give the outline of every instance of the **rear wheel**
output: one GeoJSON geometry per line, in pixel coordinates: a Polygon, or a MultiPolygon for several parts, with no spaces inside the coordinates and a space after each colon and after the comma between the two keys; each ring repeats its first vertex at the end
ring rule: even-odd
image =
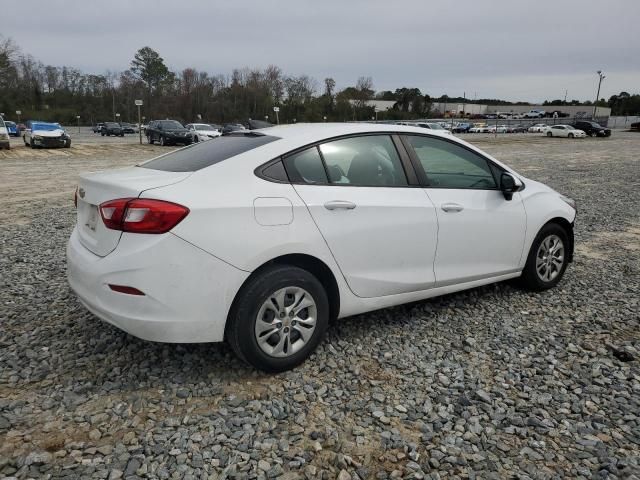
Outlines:
{"type": "Polygon", "coordinates": [[[569,245],[567,233],[564,228],[554,222],[544,226],[535,238],[530,250],[521,278],[521,282],[526,288],[537,291],[552,288],[562,279],[568,263],[569,245]]]}
{"type": "Polygon", "coordinates": [[[164,136],[160,136],[159,138],[159,142],[161,146],[165,146],[166,144],[166,142],[164,136]]]}
{"type": "Polygon", "coordinates": [[[315,276],[303,269],[293,266],[275,265],[267,268],[248,281],[238,294],[227,322],[226,339],[236,354],[245,361],[258,369],[269,372],[277,372],[291,369],[303,362],[315,349],[325,333],[329,318],[329,301],[324,287],[315,276]]]}
{"type": "Polygon", "coordinates": [[[152,145],[154,144],[154,141],[152,135],[148,135],[147,138],[148,143],[152,145]]]}

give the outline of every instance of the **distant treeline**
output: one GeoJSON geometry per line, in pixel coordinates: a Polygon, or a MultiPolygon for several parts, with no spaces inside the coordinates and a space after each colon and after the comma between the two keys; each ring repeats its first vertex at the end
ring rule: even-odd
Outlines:
{"type": "MultiPolygon", "coordinates": [[[[497,105],[528,104],[524,102],[512,103],[496,99],[479,99],[472,101],[459,97],[432,98],[416,88],[399,88],[394,91],[375,92],[371,77],[361,76],[354,85],[337,91],[334,79],[326,78],[321,82],[307,75],[294,76],[285,74],[279,67],[271,65],[264,69],[237,68],[229,75],[213,75],[190,67],[177,73],[170,70],[160,55],[150,47],[143,47],[136,53],[127,70],[120,72],[107,72],[100,75],[84,73],[72,67],[47,66],[24,53],[10,39],[0,38],[0,112],[4,112],[7,119],[16,119],[15,110],[21,110],[21,119],[34,118],[74,125],[78,114],[82,124],[92,124],[100,121],[115,120],[118,112],[122,121],[137,122],[137,112],[134,101],[141,98],[144,102],[142,113],[147,119],[173,118],[186,122],[201,121],[218,123],[243,121],[249,118],[275,120],[274,106],[280,107],[279,120],[284,123],[294,122],[366,120],[376,117],[376,111],[366,103],[373,99],[395,101],[394,109],[378,113],[378,119],[409,119],[429,117],[433,102],[452,102],[483,103],[497,105]]],[[[598,104],[612,106],[614,115],[640,114],[640,96],[622,93],[598,104]]],[[[559,99],[547,103],[555,106],[559,99]]],[[[576,99],[569,104],[581,104],[576,99]]]]}

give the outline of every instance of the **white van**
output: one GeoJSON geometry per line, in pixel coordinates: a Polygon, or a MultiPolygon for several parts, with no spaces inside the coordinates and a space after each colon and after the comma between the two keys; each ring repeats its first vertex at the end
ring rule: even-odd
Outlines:
{"type": "Polygon", "coordinates": [[[10,140],[8,130],[6,126],[2,117],[0,117],[0,148],[4,148],[8,150],[10,150],[10,140]]]}

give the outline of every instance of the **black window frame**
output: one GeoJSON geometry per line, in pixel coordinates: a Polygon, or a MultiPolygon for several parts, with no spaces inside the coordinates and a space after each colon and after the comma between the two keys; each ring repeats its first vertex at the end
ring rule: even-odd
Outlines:
{"type": "MultiPolygon", "coordinates": [[[[418,174],[421,183],[421,187],[426,188],[460,190],[491,191],[501,191],[500,186],[500,178],[496,178],[496,171],[503,173],[510,173],[510,172],[484,155],[464,145],[450,139],[439,136],[416,133],[401,133],[400,139],[408,153],[412,163],[418,174]],[[456,188],[444,186],[430,185],[428,176],[422,165],[418,156],[413,147],[410,143],[408,137],[424,137],[438,140],[453,144],[470,152],[485,160],[488,166],[496,187],[492,188],[458,187],[456,188]]],[[[524,181],[521,189],[524,190],[524,181]]]]}
{"type": "Polygon", "coordinates": [[[418,175],[406,149],[400,138],[402,132],[392,131],[383,131],[379,132],[366,132],[341,135],[327,138],[304,145],[279,156],[261,165],[254,170],[255,175],[264,180],[276,183],[286,183],[268,177],[262,172],[273,164],[282,161],[284,167],[291,185],[327,186],[340,187],[371,188],[423,188],[418,175]],[[344,139],[364,137],[366,136],[385,136],[390,137],[394,146],[407,181],[407,185],[360,185],[340,183],[332,183],[329,179],[329,175],[324,157],[319,147],[324,144],[344,139]],[[316,148],[319,154],[327,178],[327,182],[316,182],[312,183],[301,181],[297,181],[291,180],[292,176],[286,169],[286,158],[297,154],[311,148],[316,148]]]}

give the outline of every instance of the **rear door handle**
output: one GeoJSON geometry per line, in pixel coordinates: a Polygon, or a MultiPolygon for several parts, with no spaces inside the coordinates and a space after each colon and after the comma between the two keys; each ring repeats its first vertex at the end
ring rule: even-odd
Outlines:
{"type": "Polygon", "coordinates": [[[351,209],[356,209],[356,204],[348,201],[339,200],[335,200],[333,201],[325,202],[324,207],[329,210],[344,209],[352,210],[351,209]]]}
{"type": "Polygon", "coordinates": [[[463,210],[464,208],[463,206],[455,203],[446,203],[441,205],[441,209],[446,212],[459,212],[463,210]]]}

